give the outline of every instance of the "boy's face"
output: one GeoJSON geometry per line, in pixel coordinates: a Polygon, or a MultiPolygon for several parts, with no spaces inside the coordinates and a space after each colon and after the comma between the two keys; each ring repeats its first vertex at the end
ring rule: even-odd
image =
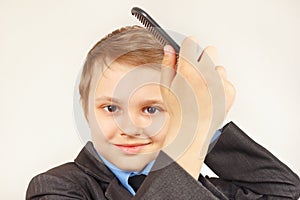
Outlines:
{"type": "Polygon", "coordinates": [[[164,106],[159,84],[160,75],[160,71],[150,67],[144,66],[135,67],[124,64],[113,62],[111,66],[104,71],[95,89],[93,105],[93,111],[89,118],[89,124],[91,129],[93,142],[97,151],[109,161],[121,169],[130,171],[132,170],[141,171],[146,164],[155,159],[160,149],[173,138],[167,134],[169,117],[164,106]]]}

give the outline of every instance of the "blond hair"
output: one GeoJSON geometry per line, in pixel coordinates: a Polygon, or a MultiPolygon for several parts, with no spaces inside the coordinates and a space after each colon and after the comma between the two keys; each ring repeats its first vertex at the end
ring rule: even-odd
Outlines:
{"type": "Polygon", "coordinates": [[[87,119],[89,97],[91,86],[91,82],[94,77],[99,74],[95,72],[104,69],[104,67],[108,67],[113,61],[134,66],[143,65],[143,64],[152,63],[160,64],[162,60],[163,56],[163,48],[161,44],[144,28],[137,26],[129,26],[116,30],[109,34],[98,42],[94,46],[89,52],[86,58],[83,68],[80,81],[79,88],[80,97],[82,105],[86,117],[87,119]]]}

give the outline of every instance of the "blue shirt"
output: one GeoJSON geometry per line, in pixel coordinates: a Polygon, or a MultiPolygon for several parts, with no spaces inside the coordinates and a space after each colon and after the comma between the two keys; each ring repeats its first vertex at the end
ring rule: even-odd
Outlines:
{"type": "Polygon", "coordinates": [[[221,134],[221,130],[217,130],[213,137],[212,138],[210,142],[211,145],[218,137],[219,139],[219,137],[221,134]]]}
{"type": "Polygon", "coordinates": [[[125,188],[133,195],[135,195],[135,192],[128,182],[129,177],[137,175],[143,174],[147,176],[149,173],[153,165],[155,160],[154,160],[147,164],[145,168],[140,172],[132,171],[134,172],[122,170],[117,167],[113,164],[106,160],[103,156],[98,153],[99,156],[104,163],[113,173],[118,179],[125,188]]]}
{"type": "MultiPolygon", "coordinates": [[[[155,161],[156,160],[154,160],[147,164],[145,168],[140,172],[132,171],[128,171],[122,170],[117,167],[104,158],[101,154],[98,153],[98,154],[100,158],[103,162],[113,173],[118,179],[123,186],[134,196],[136,194],[132,187],[129,185],[128,181],[129,177],[137,175],[143,174],[147,176],[149,173],[155,161]]],[[[220,130],[217,130],[210,142],[211,143],[212,143],[220,136],[221,132],[220,130]]]]}

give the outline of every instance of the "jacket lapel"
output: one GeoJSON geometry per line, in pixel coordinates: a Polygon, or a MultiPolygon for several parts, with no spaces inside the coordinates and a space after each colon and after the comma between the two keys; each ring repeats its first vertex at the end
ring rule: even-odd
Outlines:
{"type": "Polygon", "coordinates": [[[85,146],[81,151],[75,160],[75,163],[86,173],[98,180],[98,181],[103,183],[103,182],[108,184],[107,188],[105,188],[105,196],[109,199],[120,199],[124,200],[131,199],[132,197],[131,193],[125,188],[120,184],[118,180],[111,171],[107,168],[99,157],[91,142],[88,142],[85,146]]]}
{"type": "Polygon", "coordinates": [[[110,183],[105,193],[105,196],[109,199],[114,200],[112,199],[128,200],[132,199],[133,195],[132,197],[131,193],[120,184],[116,177],[110,182],[110,183]]]}
{"type": "Polygon", "coordinates": [[[91,142],[88,142],[85,146],[81,151],[75,160],[75,163],[86,173],[101,181],[101,182],[105,182],[109,183],[114,177],[113,173],[106,167],[99,157],[91,142]]]}

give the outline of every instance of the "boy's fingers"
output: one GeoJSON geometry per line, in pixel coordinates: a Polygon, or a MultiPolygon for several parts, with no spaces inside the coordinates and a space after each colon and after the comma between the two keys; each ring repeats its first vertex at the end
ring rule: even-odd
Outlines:
{"type": "Polygon", "coordinates": [[[226,69],[222,66],[216,66],[215,69],[219,74],[223,80],[227,80],[227,76],[226,69]]]}
{"type": "Polygon", "coordinates": [[[228,113],[234,101],[236,95],[236,91],[234,85],[227,79],[227,75],[226,70],[223,66],[218,66],[215,68],[218,73],[220,76],[223,82],[225,95],[226,101],[226,113],[228,113]]]}
{"type": "MultiPolygon", "coordinates": [[[[217,48],[216,48],[213,46],[209,46],[205,48],[203,52],[206,52],[210,58],[213,62],[214,63],[216,64],[218,62],[217,57],[217,48]]],[[[201,57],[200,55],[199,59],[199,61],[201,57]]]]}
{"type": "Polygon", "coordinates": [[[188,65],[190,65],[194,67],[197,65],[197,59],[201,53],[202,52],[202,48],[199,45],[196,38],[192,36],[188,37],[186,37],[183,41],[181,45],[179,59],[178,65],[177,72],[183,75],[184,74],[186,74],[187,70],[185,66],[188,65]]]}
{"type": "Polygon", "coordinates": [[[170,45],[166,45],[164,48],[164,56],[162,62],[161,79],[161,83],[163,86],[170,87],[172,81],[176,73],[176,54],[174,49],[170,45]]]}

